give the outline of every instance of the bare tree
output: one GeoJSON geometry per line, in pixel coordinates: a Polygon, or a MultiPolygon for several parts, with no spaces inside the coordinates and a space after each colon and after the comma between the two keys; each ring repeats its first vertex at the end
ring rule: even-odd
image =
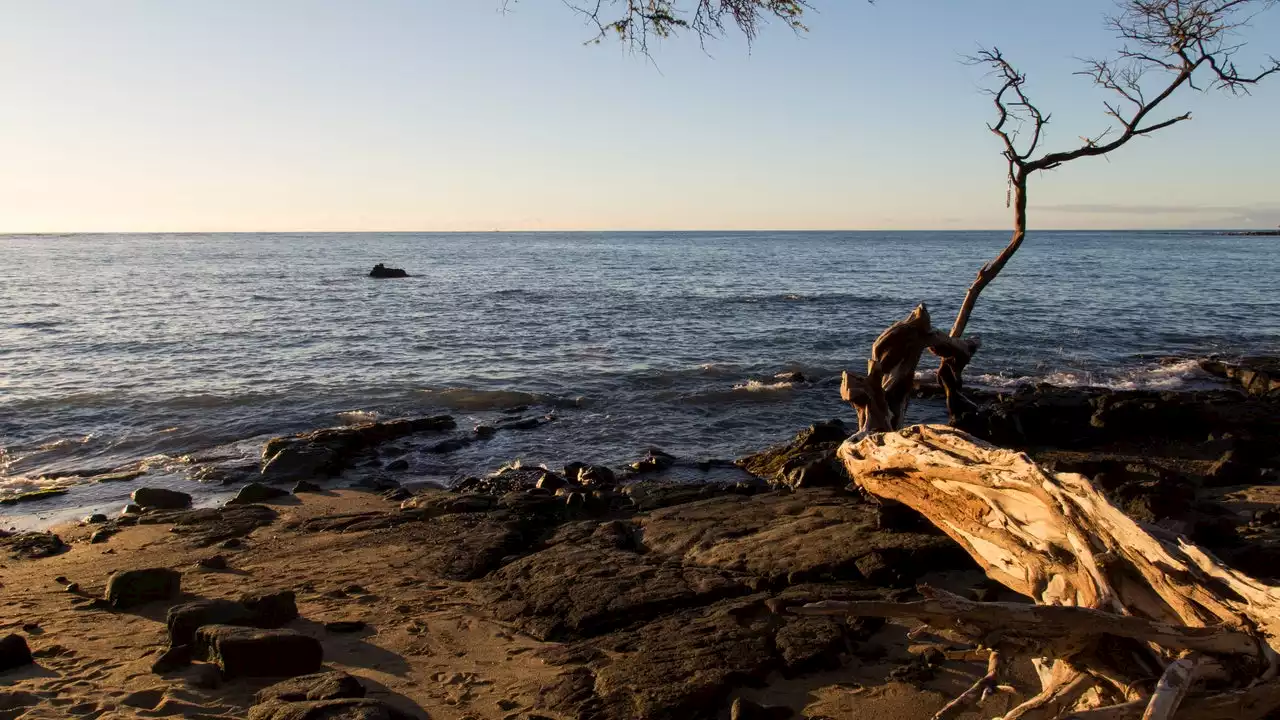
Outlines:
{"type": "MultiPolygon", "coordinates": [[[[992,92],[998,118],[987,127],[1001,140],[1007,165],[1014,230],[1010,243],[990,262],[982,267],[967,292],[949,334],[954,338],[961,338],[981,292],[991,283],[1021,246],[1027,234],[1027,196],[1029,179],[1037,172],[1056,169],[1073,160],[1110,154],[1134,140],[1191,119],[1190,112],[1163,113],[1170,98],[1182,88],[1223,91],[1232,95],[1247,94],[1252,86],[1280,70],[1280,62],[1273,57],[1252,74],[1238,70],[1234,57],[1244,45],[1241,32],[1255,15],[1276,5],[1276,0],[1120,0],[1118,12],[1107,21],[1124,45],[1113,58],[1086,61],[1086,68],[1079,73],[1115,96],[1102,104],[1111,124],[1097,135],[1084,138],[1076,148],[1046,152],[1041,149],[1051,116],[1030,99],[1026,90],[1027,77],[996,48],[983,49],[971,61],[989,67],[998,84],[992,92]]],[[[953,421],[973,406],[960,394],[960,375],[968,358],[960,354],[943,358],[937,376],[947,392],[948,407],[953,421]]]]}
{"type": "MultiPolygon", "coordinates": [[[[751,42],[756,38],[761,28],[770,20],[780,21],[795,31],[806,31],[801,18],[811,5],[805,0],[691,0],[684,2],[677,0],[562,0],[566,5],[584,18],[597,32],[590,42],[597,42],[614,36],[641,54],[648,54],[648,42],[651,37],[668,38],[682,31],[693,31],[701,42],[725,35],[730,28],[736,28],[751,42]]],[[[518,0],[503,0],[504,8],[518,0]]]]}

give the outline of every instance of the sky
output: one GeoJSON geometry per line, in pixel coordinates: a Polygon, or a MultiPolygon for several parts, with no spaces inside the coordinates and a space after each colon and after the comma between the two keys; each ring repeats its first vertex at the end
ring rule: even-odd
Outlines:
{"type": "MultiPolygon", "coordinates": [[[[1007,227],[1005,172],[998,142],[985,128],[994,115],[982,70],[962,62],[980,46],[996,45],[1029,74],[1029,92],[1052,114],[1048,146],[1067,149],[1104,127],[1103,93],[1075,74],[1083,57],[1103,55],[1116,44],[1102,21],[1113,0],[816,0],[804,35],[773,25],[750,48],[739,36],[701,46],[690,35],[654,44],[647,59],[614,42],[586,44],[594,33],[559,0],[521,0],[504,12],[501,0],[0,0],[0,232],[175,231],[782,229],[955,229],[1007,227]]],[[[1186,92],[1168,107],[1193,112],[1193,120],[1133,143],[1107,158],[1082,160],[1033,179],[1029,216],[1032,228],[1276,227],[1280,216],[1280,78],[1243,98],[1186,92]]],[[[1280,51],[1279,8],[1255,20],[1245,60],[1280,51]]]]}

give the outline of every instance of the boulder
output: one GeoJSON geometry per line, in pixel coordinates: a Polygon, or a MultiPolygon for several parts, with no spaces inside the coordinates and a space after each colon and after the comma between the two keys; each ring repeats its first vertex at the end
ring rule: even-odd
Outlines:
{"type": "Polygon", "coordinates": [[[816,423],[802,431],[789,444],[772,448],[741,459],[735,464],[753,475],[772,483],[795,488],[828,487],[842,487],[849,484],[850,480],[842,465],[836,458],[836,449],[853,432],[839,420],[816,423]]]}
{"type": "Polygon", "coordinates": [[[0,546],[10,552],[10,557],[14,559],[39,559],[53,556],[69,550],[69,546],[64,543],[57,535],[51,533],[31,532],[8,535],[0,535],[0,546]]]}
{"type": "Polygon", "coordinates": [[[417,720],[414,716],[407,714],[380,700],[357,698],[299,702],[270,702],[251,707],[248,716],[249,720],[417,720]]]}
{"type": "Polygon", "coordinates": [[[647,452],[645,457],[628,465],[629,470],[636,474],[644,473],[659,472],[667,469],[674,465],[676,461],[674,457],[658,448],[650,448],[647,452]]]}
{"type": "Polygon", "coordinates": [[[1200,364],[1202,369],[1211,374],[1236,383],[1250,394],[1260,396],[1280,396],[1280,358],[1272,357],[1246,357],[1230,362],[1214,359],[1203,360],[1200,364]]]}
{"type": "Polygon", "coordinates": [[[249,504],[258,503],[291,495],[288,491],[256,482],[252,482],[242,487],[235,497],[228,502],[228,504],[249,504]]]}
{"type": "Polygon", "coordinates": [[[191,496],[186,493],[160,488],[139,488],[130,495],[133,503],[144,509],[177,510],[191,507],[191,496]]]}
{"type": "Polygon", "coordinates": [[[260,622],[259,615],[242,603],[223,599],[194,601],[169,608],[166,617],[170,646],[194,645],[197,630],[201,627],[209,625],[257,626],[260,622]]]}
{"type": "Polygon", "coordinates": [[[457,425],[451,416],[427,416],[321,429],[293,436],[273,438],[264,445],[261,458],[261,475],[270,482],[308,480],[316,477],[334,475],[351,465],[357,454],[379,444],[413,434],[451,430],[457,425]]]}
{"type": "Polygon", "coordinates": [[[113,573],[108,579],[105,598],[110,605],[117,609],[124,609],[156,600],[168,600],[180,592],[181,574],[174,570],[166,568],[148,568],[146,569],[129,570],[113,573]]]}
{"type": "Polygon", "coordinates": [[[195,656],[217,665],[226,677],[283,677],[309,674],[319,671],[323,658],[323,647],[315,638],[290,630],[268,630],[225,625],[206,625],[197,629],[194,647],[195,656]]]}
{"type": "Polygon", "coordinates": [[[303,480],[296,483],[292,490],[293,495],[306,492],[309,493],[317,493],[322,491],[322,487],[312,482],[303,480]]]}
{"type": "Polygon", "coordinates": [[[11,505],[19,503],[40,500],[67,494],[69,491],[63,488],[46,488],[13,495],[0,496],[0,505],[11,505]]]}
{"type": "Polygon", "coordinates": [[[267,628],[275,628],[280,627],[298,617],[295,593],[289,590],[275,592],[257,593],[249,593],[242,596],[241,603],[251,611],[257,617],[256,626],[267,628]]]}
{"type": "Polygon", "coordinates": [[[107,522],[108,520],[107,515],[100,513],[95,513],[85,517],[82,521],[85,524],[98,524],[107,522]]]}
{"type": "Polygon", "coordinates": [[[609,468],[605,466],[595,465],[588,465],[580,470],[577,479],[578,483],[586,487],[613,487],[617,481],[615,473],[609,468]]]}
{"type": "Polygon", "coordinates": [[[388,268],[382,263],[377,263],[369,273],[369,277],[381,279],[394,278],[405,278],[410,276],[405,270],[398,268],[388,268]]]}
{"type": "Polygon", "coordinates": [[[21,635],[11,634],[0,640],[0,672],[5,672],[9,670],[31,664],[33,661],[31,653],[26,641],[21,635]]]}
{"type": "Polygon", "coordinates": [[[357,679],[346,673],[339,671],[330,671],[292,678],[269,686],[259,691],[255,697],[255,702],[259,704],[275,701],[282,702],[316,701],[340,699],[363,698],[366,694],[366,690],[357,679]]]}

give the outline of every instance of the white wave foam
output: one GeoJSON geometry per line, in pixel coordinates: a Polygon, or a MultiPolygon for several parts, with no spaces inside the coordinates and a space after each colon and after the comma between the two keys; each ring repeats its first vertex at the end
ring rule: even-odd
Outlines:
{"type": "Polygon", "coordinates": [[[376,421],[380,417],[380,413],[375,411],[361,410],[353,410],[336,413],[338,420],[346,424],[358,424],[376,421]]]}
{"type": "Polygon", "coordinates": [[[733,390],[737,391],[756,392],[763,392],[785,390],[793,388],[793,382],[787,381],[782,381],[771,383],[762,382],[757,380],[750,380],[745,383],[740,383],[733,386],[733,390]]]}
{"type": "Polygon", "coordinates": [[[1102,372],[1064,371],[1052,372],[1042,376],[1011,376],[1003,374],[984,374],[974,377],[974,384],[992,389],[1005,389],[1028,385],[1045,384],[1062,387],[1085,387],[1118,390],[1188,390],[1217,388],[1222,386],[1222,382],[1205,372],[1197,360],[1188,359],[1123,370],[1112,373],[1102,372]]]}

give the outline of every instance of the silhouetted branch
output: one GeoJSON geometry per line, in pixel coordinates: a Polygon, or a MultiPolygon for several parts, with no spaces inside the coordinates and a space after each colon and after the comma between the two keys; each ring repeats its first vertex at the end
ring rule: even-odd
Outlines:
{"type": "MultiPolygon", "coordinates": [[[[561,0],[565,5],[583,17],[589,26],[595,27],[596,35],[588,42],[598,42],[614,36],[642,54],[648,54],[648,42],[651,37],[666,38],[683,31],[693,31],[701,42],[725,35],[732,28],[736,28],[750,42],[754,41],[762,27],[770,20],[780,21],[797,32],[807,31],[801,17],[812,7],[806,0],[561,0]]],[[[504,9],[519,0],[501,0],[504,9]]]]}

